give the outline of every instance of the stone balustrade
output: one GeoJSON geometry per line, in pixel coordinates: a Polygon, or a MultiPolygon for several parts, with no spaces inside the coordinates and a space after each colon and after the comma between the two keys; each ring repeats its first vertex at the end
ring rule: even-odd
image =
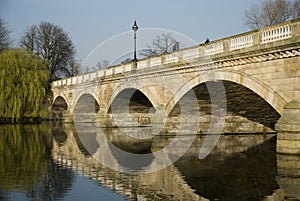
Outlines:
{"type": "Polygon", "coordinates": [[[249,35],[233,38],[230,40],[230,50],[234,50],[243,48],[253,46],[253,35],[251,35],[253,34],[249,35]]]}
{"type": "Polygon", "coordinates": [[[153,57],[155,58],[150,58],[150,67],[158,66],[162,64],[162,58],[160,57],[153,57]]]}
{"type": "Polygon", "coordinates": [[[123,66],[118,66],[117,68],[116,66],[114,73],[117,74],[123,73],[123,68],[124,70],[123,66]]]}
{"type": "Polygon", "coordinates": [[[193,59],[198,58],[200,54],[199,49],[200,48],[193,48],[191,49],[187,49],[182,52],[183,59],[184,58],[188,60],[189,59],[193,59]]]}
{"type": "Polygon", "coordinates": [[[292,26],[289,22],[288,24],[280,25],[282,26],[269,27],[261,31],[262,37],[262,43],[266,43],[275,41],[284,39],[289,38],[292,36],[292,26]]]}
{"type": "Polygon", "coordinates": [[[137,69],[141,69],[146,68],[148,67],[147,60],[143,60],[138,62],[137,63],[137,69]]]}
{"type": "Polygon", "coordinates": [[[269,27],[230,37],[215,41],[210,42],[207,44],[201,44],[193,47],[187,48],[180,50],[171,53],[153,57],[148,58],[138,61],[135,68],[133,67],[135,66],[133,62],[125,64],[122,64],[82,75],[55,81],[52,84],[53,87],[67,86],[76,84],[80,84],[97,79],[99,79],[114,76],[119,76],[125,73],[127,73],[135,69],[138,70],[147,69],[154,67],[163,67],[164,65],[175,64],[183,60],[189,60],[199,58],[206,56],[213,56],[231,51],[241,50],[244,48],[248,48],[252,46],[258,45],[262,45],[281,40],[284,40],[300,34],[300,19],[295,20],[291,21],[285,23],[269,27]]]}
{"type": "Polygon", "coordinates": [[[124,72],[127,72],[131,71],[132,67],[132,65],[130,62],[128,65],[127,63],[124,67],[124,72]]]}
{"type": "Polygon", "coordinates": [[[220,42],[215,42],[206,46],[205,47],[205,55],[212,55],[224,52],[224,42],[222,41],[220,42]]]}

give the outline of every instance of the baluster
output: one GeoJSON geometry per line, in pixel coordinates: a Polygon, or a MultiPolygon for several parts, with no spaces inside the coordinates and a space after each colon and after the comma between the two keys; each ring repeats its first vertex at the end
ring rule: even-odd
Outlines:
{"type": "Polygon", "coordinates": [[[288,33],[287,37],[290,37],[292,34],[292,26],[291,25],[287,25],[288,29],[288,33]]]}

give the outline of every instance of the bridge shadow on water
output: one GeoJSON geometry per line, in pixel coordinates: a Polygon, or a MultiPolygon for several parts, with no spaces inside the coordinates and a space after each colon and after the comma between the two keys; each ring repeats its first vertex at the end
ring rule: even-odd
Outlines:
{"type": "Polygon", "coordinates": [[[212,154],[202,160],[190,157],[184,157],[175,163],[175,165],[182,174],[189,185],[200,195],[213,200],[226,200],[230,201],[235,200],[247,200],[251,201],[256,200],[263,200],[268,195],[272,195],[275,190],[279,188],[275,178],[277,172],[275,148],[276,136],[262,143],[241,152],[235,153],[229,156],[222,156],[222,153],[212,154]]]}

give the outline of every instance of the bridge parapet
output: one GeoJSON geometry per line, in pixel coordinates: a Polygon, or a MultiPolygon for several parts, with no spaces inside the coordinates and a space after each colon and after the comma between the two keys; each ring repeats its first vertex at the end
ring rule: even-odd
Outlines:
{"type": "Polygon", "coordinates": [[[234,50],[243,48],[253,46],[254,42],[253,41],[253,34],[249,34],[251,35],[247,35],[233,38],[230,40],[230,50],[234,50]]]}
{"type": "Polygon", "coordinates": [[[264,29],[261,31],[262,37],[261,41],[262,43],[266,43],[275,41],[284,39],[289,38],[292,36],[292,25],[289,23],[285,24],[284,24],[277,26],[273,27],[269,27],[264,29]]]}
{"type": "Polygon", "coordinates": [[[188,61],[193,59],[211,56],[217,56],[223,53],[232,54],[231,51],[235,51],[237,50],[245,52],[251,47],[258,46],[256,49],[261,49],[259,45],[265,45],[272,42],[281,41],[296,36],[300,36],[300,19],[296,19],[285,23],[241,34],[210,42],[206,44],[202,44],[172,52],[172,53],[151,57],[138,61],[135,68],[134,62],[113,66],[103,70],[103,69],[85,74],[63,79],[52,82],[53,87],[67,86],[71,85],[80,84],[98,79],[104,79],[107,77],[119,76],[131,72],[135,70],[148,69],[155,67],[160,67],[166,65],[179,63],[181,61],[188,61]]]}

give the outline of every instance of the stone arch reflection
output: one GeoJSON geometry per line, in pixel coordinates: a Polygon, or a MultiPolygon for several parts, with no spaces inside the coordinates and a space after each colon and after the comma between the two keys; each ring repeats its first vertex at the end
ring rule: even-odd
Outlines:
{"type": "MultiPolygon", "coordinates": [[[[138,135],[143,135],[143,131],[148,128],[139,127],[137,128],[130,128],[126,129],[124,134],[124,129],[121,130],[117,128],[113,128],[105,130],[105,135],[109,138],[111,143],[108,143],[109,149],[119,165],[132,170],[136,172],[141,171],[151,165],[152,161],[153,163],[154,156],[152,153],[152,138],[142,138],[144,137],[139,138],[138,135]],[[130,136],[125,133],[129,132],[136,132],[137,129],[141,133],[133,135],[136,137],[130,136]],[[143,155],[142,160],[140,156],[138,157],[136,155],[143,155]]],[[[148,133],[145,135],[149,135],[148,133]]]]}
{"type": "Polygon", "coordinates": [[[277,161],[278,175],[276,179],[279,185],[283,192],[281,192],[284,196],[291,199],[300,200],[300,156],[294,155],[287,155],[277,154],[277,161]]]}
{"type": "Polygon", "coordinates": [[[272,135],[265,136],[259,135],[249,135],[242,137],[233,136],[222,136],[214,151],[207,157],[205,159],[199,160],[195,157],[195,153],[192,151],[188,153],[181,159],[176,162],[175,165],[186,180],[188,185],[195,190],[196,193],[211,200],[262,200],[267,196],[273,194],[275,190],[279,189],[279,185],[276,181],[277,168],[276,167],[276,137],[272,135]]]}
{"type": "MultiPolygon", "coordinates": [[[[112,169],[107,167],[94,158],[97,153],[92,156],[89,154],[85,154],[78,143],[76,135],[78,135],[71,124],[66,124],[63,128],[68,136],[67,141],[64,145],[59,147],[55,142],[52,154],[53,160],[58,164],[68,168],[72,168],[74,171],[89,177],[104,186],[117,192],[126,195],[132,200],[136,200],[137,196],[141,199],[147,199],[152,200],[158,197],[155,195],[162,189],[166,190],[158,196],[168,197],[173,200],[174,198],[177,200],[193,200],[206,201],[206,199],[194,193],[194,190],[187,186],[184,180],[178,171],[175,166],[170,166],[158,172],[147,174],[131,174],[115,171],[112,169]]],[[[126,168],[126,160],[122,159],[118,153],[113,150],[112,146],[100,142],[104,142],[98,134],[96,140],[102,146],[108,146],[108,152],[102,154],[109,157],[105,158],[101,158],[104,160],[116,160],[115,164],[126,168]],[[110,157],[115,155],[116,153],[117,157],[110,157]]],[[[145,161],[134,161],[137,162],[134,170],[138,171],[142,170],[152,165],[158,165],[154,163],[151,156],[145,161]]],[[[148,152],[148,148],[141,147],[142,152],[148,152]]],[[[149,143],[145,142],[144,146],[149,147],[149,143]]],[[[117,145],[121,145],[126,139],[123,140],[117,145]]],[[[107,131],[106,135],[111,135],[110,131],[107,131]]],[[[97,127],[93,128],[99,132],[97,127]]],[[[113,138],[111,142],[116,142],[113,138]]],[[[127,150],[134,152],[137,150],[127,150]]],[[[96,138],[90,138],[94,140],[96,138]]]]}
{"type": "Polygon", "coordinates": [[[63,146],[63,145],[67,140],[67,135],[63,129],[62,130],[63,125],[62,122],[53,122],[51,128],[51,132],[53,137],[56,142],[57,142],[58,146],[63,146]]]}

